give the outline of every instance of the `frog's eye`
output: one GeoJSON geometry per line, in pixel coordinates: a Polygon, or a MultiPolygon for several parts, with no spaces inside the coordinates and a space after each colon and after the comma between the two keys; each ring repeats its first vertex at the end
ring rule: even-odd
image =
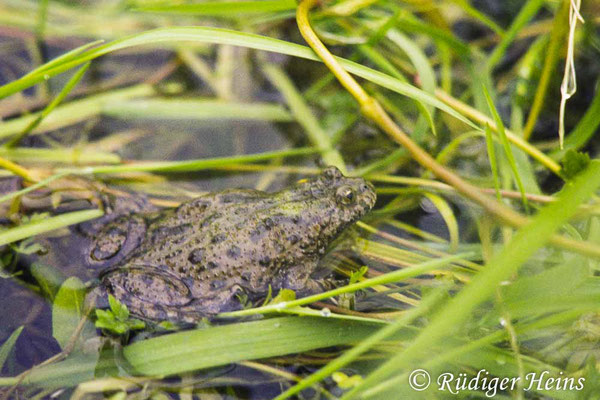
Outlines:
{"type": "Polygon", "coordinates": [[[349,186],[342,186],[337,189],[336,194],[336,200],[339,204],[348,205],[352,204],[355,202],[356,198],[356,194],[353,188],[349,186]]]}

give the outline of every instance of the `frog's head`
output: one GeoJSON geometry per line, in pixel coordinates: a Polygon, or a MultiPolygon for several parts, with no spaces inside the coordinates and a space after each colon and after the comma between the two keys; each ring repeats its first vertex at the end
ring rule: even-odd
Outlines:
{"type": "Polygon", "coordinates": [[[311,192],[317,202],[322,202],[324,207],[327,206],[331,207],[341,224],[347,224],[355,222],[372,209],[376,200],[376,196],[373,185],[361,178],[357,178],[345,177],[338,168],[332,166],[327,168],[316,178],[311,186],[311,192]]]}
{"type": "Polygon", "coordinates": [[[301,221],[300,225],[305,229],[304,235],[307,239],[319,242],[319,248],[327,244],[349,225],[355,222],[372,209],[377,199],[373,186],[362,178],[345,177],[336,167],[328,167],[317,177],[299,182],[294,189],[288,192],[290,203],[296,205],[295,209],[301,221]]]}

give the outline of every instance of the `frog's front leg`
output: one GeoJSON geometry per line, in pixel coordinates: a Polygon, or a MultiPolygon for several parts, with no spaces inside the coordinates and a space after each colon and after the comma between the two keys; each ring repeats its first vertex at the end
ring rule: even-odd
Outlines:
{"type": "Polygon", "coordinates": [[[320,293],[328,289],[330,286],[325,280],[312,278],[311,275],[317,267],[319,260],[317,258],[304,261],[302,264],[287,268],[282,278],[274,286],[275,288],[282,289],[284,288],[294,290],[298,295],[303,297],[309,295],[320,293]]]}

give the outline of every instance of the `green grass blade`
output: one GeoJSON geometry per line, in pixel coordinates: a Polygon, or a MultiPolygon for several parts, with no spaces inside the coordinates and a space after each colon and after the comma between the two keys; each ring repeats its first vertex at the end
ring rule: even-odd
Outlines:
{"type": "MultiPolygon", "coordinates": [[[[437,85],[435,73],[423,51],[410,39],[396,29],[390,29],[387,34],[388,39],[390,40],[405,52],[418,73],[418,77],[421,83],[423,90],[434,96],[437,85]]],[[[417,102],[422,106],[418,108],[421,112],[422,116],[428,124],[433,134],[437,136],[436,128],[434,122],[434,110],[432,106],[427,107],[421,102],[417,102]]],[[[420,134],[414,133],[416,141],[422,142],[423,138],[419,138],[420,134]]],[[[416,126],[421,126],[418,122],[416,126]]]]}
{"type": "Polygon", "coordinates": [[[413,361],[422,356],[430,348],[441,341],[469,318],[475,307],[492,296],[501,282],[517,272],[523,263],[545,244],[554,232],[574,215],[578,206],[590,197],[600,185],[600,161],[593,161],[587,169],[562,191],[559,200],[541,210],[531,223],[519,230],[502,250],[494,255],[484,269],[440,311],[436,315],[431,322],[410,345],[399,354],[393,357],[365,379],[361,384],[345,395],[343,399],[353,398],[360,393],[394,373],[398,374],[413,361]]]}
{"type": "Polygon", "coordinates": [[[466,14],[471,15],[475,19],[484,25],[488,27],[500,36],[503,37],[505,34],[504,30],[494,21],[486,15],[481,12],[471,5],[468,0],[451,0],[451,2],[455,3],[464,10],[466,14]]]}
{"type": "Polygon", "coordinates": [[[222,16],[227,17],[239,15],[295,10],[297,5],[296,0],[251,0],[247,1],[227,1],[203,2],[192,4],[171,4],[167,3],[147,6],[135,7],[133,11],[156,12],[161,13],[212,16],[222,16]]]}
{"type": "Polygon", "coordinates": [[[464,60],[468,60],[472,52],[468,44],[452,34],[452,32],[435,26],[420,19],[405,11],[400,11],[396,28],[406,31],[422,34],[435,40],[445,43],[454,52],[464,60]]]}
{"type": "Polygon", "coordinates": [[[224,365],[244,360],[250,360],[278,356],[360,341],[374,332],[379,325],[323,318],[305,317],[284,317],[243,323],[224,325],[205,329],[180,332],[131,344],[124,349],[124,356],[133,368],[139,373],[147,375],[168,375],[224,365]]]}
{"type": "MultiPolygon", "coordinates": [[[[134,86],[71,101],[57,107],[34,129],[32,133],[41,133],[67,126],[80,122],[85,121],[101,113],[103,105],[120,100],[149,96],[155,93],[154,89],[150,85],[143,84],[134,86]]],[[[41,115],[41,113],[35,113],[10,120],[4,122],[0,122],[0,138],[8,137],[20,133],[37,120],[41,115]]]]}
{"type": "Polygon", "coordinates": [[[502,197],[500,191],[500,183],[498,173],[498,166],[495,152],[495,148],[492,133],[490,127],[486,123],[485,128],[486,140],[486,144],[490,166],[493,178],[494,186],[496,194],[498,201],[502,201],[502,197]]]}
{"type": "Polygon", "coordinates": [[[498,127],[498,134],[509,164],[513,174],[514,179],[521,194],[523,205],[526,211],[529,211],[529,206],[525,191],[515,159],[514,155],[513,155],[511,146],[506,136],[504,125],[493,102],[486,86],[483,86],[483,90],[489,109],[492,114],[497,127],[498,127]]]}
{"type": "Polygon", "coordinates": [[[90,61],[81,67],[71,78],[59,93],[34,120],[30,122],[28,126],[20,133],[7,142],[5,146],[11,148],[15,146],[43,121],[66,97],[79,82],[90,66],[90,61]]]}
{"type": "MultiPolygon", "coordinates": [[[[104,42],[103,40],[97,40],[81,46],[67,52],[61,55],[28,73],[19,79],[23,79],[33,74],[41,72],[45,70],[50,70],[58,66],[71,61],[75,60],[79,55],[83,53],[87,50],[104,42]]],[[[50,75],[44,78],[49,79],[50,75]]]]}
{"type": "Polygon", "coordinates": [[[522,8],[511,24],[505,35],[490,55],[487,63],[489,69],[493,69],[496,65],[503,57],[507,49],[514,40],[521,29],[536,15],[539,10],[546,2],[545,0],[529,0],[522,8]]]}
{"type": "Polygon", "coordinates": [[[0,197],[0,203],[10,200],[16,197],[21,196],[30,192],[38,189],[47,185],[53,181],[61,178],[67,175],[63,173],[59,174],[53,175],[35,184],[21,190],[9,193],[5,195],[0,197]]]}
{"type": "Polygon", "coordinates": [[[64,214],[40,220],[33,221],[11,228],[0,231],[0,246],[40,234],[99,217],[104,213],[100,210],[83,210],[64,214]]]}
{"type": "Polygon", "coordinates": [[[197,171],[239,163],[247,163],[268,160],[276,158],[306,155],[320,152],[320,149],[310,148],[295,148],[293,149],[253,154],[183,161],[171,161],[141,162],[117,165],[95,166],[80,168],[71,168],[59,169],[59,172],[77,174],[95,174],[112,173],[135,172],[184,172],[197,171]]]}
{"type": "Polygon", "coordinates": [[[424,195],[434,206],[438,211],[442,217],[445,223],[448,230],[450,241],[450,247],[448,251],[452,253],[456,251],[460,242],[458,222],[454,213],[452,209],[446,200],[436,194],[425,192],[424,195]]]}
{"type": "MultiPolygon", "coordinates": [[[[177,42],[188,41],[206,43],[234,45],[283,54],[318,61],[318,57],[307,47],[259,35],[218,28],[206,27],[173,27],[171,28],[160,28],[114,41],[105,45],[89,50],[61,63],[52,62],[52,68],[45,65],[35,70],[23,77],[0,87],[0,99],[13,94],[50,77],[66,71],[88,61],[109,53],[130,47],[168,42],[177,42]]],[[[337,58],[347,71],[391,90],[433,106],[455,117],[473,128],[478,128],[472,122],[430,94],[413,86],[382,73],[345,59],[337,58]]]]}
{"type": "Polygon", "coordinates": [[[314,146],[325,149],[322,155],[323,161],[328,165],[332,165],[338,167],[342,172],[346,173],[346,168],[344,160],[338,151],[334,149],[330,138],[312,112],[300,93],[289,78],[281,69],[274,65],[265,64],[264,68],[264,72],[276,88],[281,92],[297,121],[303,128],[310,141],[314,146]]]}
{"type": "Polygon", "coordinates": [[[91,164],[97,164],[102,163],[107,164],[118,163],[122,159],[116,154],[85,149],[73,148],[34,148],[22,147],[9,149],[0,147],[0,157],[19,162],[44,163],[52,163],[91,164]]]}
{"type": "Polygon", "coordinates": [[[105,103],[102,108],[102,114],[121,119],[175,119],[198,120],[232,119],[241,120],[258,120],[282,122],[288,122],[293,120],[291,115],[281,105],[256,102],[250,103],[228,102],[211,99],[175,99],[152,98],[148,99],[142,99],[119,101],[105,103]]]}
{"type": "Polygon", "coordinates": [[[25,326],[20,326],[7,338],[0,348],[0,370],[3,367],[9,355],[22,331],[25,326]]]}

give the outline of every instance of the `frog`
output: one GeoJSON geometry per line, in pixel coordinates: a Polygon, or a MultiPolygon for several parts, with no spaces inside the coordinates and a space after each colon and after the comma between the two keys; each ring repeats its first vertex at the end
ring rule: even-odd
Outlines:
{"type": "Polygon", "coordinates": [[[86,252],[89,263],[101,268],[94,293],[99,296],[111,295],[127,307],[133,316],[155,322],[194,323],[226,311],[242,308],[241,298],[260,298],[283,289],[312,293],[323,291],[323,285],[311,276],[329,246],[340,234],[370,211],[376,202],[375,190],[371,183],[359,177],[345,177],[337,167],[328,167],[318,175],[273,193],[250,189],[232,189],[206,194],[184,202],[175,208],[146,212],[133,212],[115,217],[99,230],[86,252]]]}

